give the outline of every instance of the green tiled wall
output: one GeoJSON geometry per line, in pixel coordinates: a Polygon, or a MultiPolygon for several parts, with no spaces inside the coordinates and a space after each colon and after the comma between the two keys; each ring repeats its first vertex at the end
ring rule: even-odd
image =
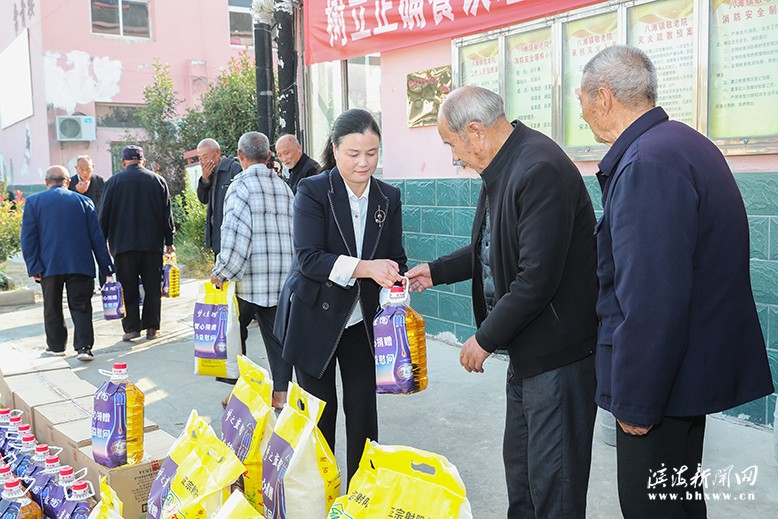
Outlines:
{"type": "MultiPolygon", "coordinates": [[[[480,179],[434,179],[389,181],[403,191],[404,243],[410,266],[430,261],[466,245],[470,242],[471,228],[481,184],[480,179]]],[[[751,239],[751,271],[753,290],[767,346],[774,384],[778,388],[778,172],[772,173],[742,173],[736,175],[737,183],[743,195],[748,214],[751,239]]],[[[445,332],[453,334],[461,343],[475,333],[471,302],[471,282],[467,281],[450,286],[443,285],[413,296],[413,307],[425,316],[427,332],[433,335],[445,332]]],[[[728,411],[727,414],[744,417],[752,422],[763,425],[772,424],[778,395],[774,394],[728,411]]],[[[595,176],[584,177],[598,219],[602,211],[600,190],[595,176]]]]}

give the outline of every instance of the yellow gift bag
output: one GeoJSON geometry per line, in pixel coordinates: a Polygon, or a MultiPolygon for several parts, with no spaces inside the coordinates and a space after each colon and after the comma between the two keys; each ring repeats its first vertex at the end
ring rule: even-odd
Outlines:
{"type": "Polygon", "coordinates": [[[237,358],[241,351],[238,305],[233,283],[225,282],[221,289],[217,288],[208,280],[200,284],[193,316],[195,369],[195,374],[231,378],[238,378],[237,358]]]}
{"type": "Polygon", "coordinates": [[[281,412],[263,458],[262,485],[266,517],[292,519],[312,519],[325,518],[330,507],[340,492],[340,477],[334,456],[322,434],[316,425],[323,411],[325,403],[306,392],[296,384],[289,382],[288,402],[281,412]]]}
{"type": "Polygon", "coordinates": [[[114,491],[107,483],[105,475],[100,478],[100,492],[101,500],[91,511],[87,519],[122,519],[123,509],[123,504],[114,491]]]}
{"type": "Polygon", "coordinates": [[[443,456],[410,447],[398,446],[382,446],[374,442],[367,441],[359,468],[352,478],[348,493],[336,500],[329,512],[328,519],[385,519],[389,517],[422,517],[426,519],[473,519],[469,502],[466,497],[465,488],[456,468],[443,456]]]}
{"type": "Polygon", "coordinates": [[[240,491],[233,491],[232,495],[225,503],[213,519],[264,519],[264,516],[255,510],[240,491]]]}
{"type": "Polygon", "coordinates": [[[231,448],[246,468],[244,476],[244,490],[246,499],[261,514],[264,510],[262,495],[262,456],[265,451],[276,422],[276,416],[271,407],[272,391],[272,382],[268,373],[262,368],[244,356],[238,356],[238,363],[240,376],[232,393],[222,417],[222,441],[231,448]]]}
{"type": "Polygon", "coordinates": [[[152,484],[148,504],[148,519],[187,519],[207,517],[216,513],[229,496],[227,487],[236,481],[245,469],[232,450],[219,440],[210,426],[193,409],[184,432],[175,443],[152,484]]]}

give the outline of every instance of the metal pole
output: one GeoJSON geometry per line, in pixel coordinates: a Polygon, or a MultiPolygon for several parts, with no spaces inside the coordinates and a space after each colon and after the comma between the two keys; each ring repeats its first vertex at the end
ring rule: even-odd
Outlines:
{"type": "Polygon", "coordinates": [[[257,113],[257,131],[266,135],[271,142],[275,142],[274,101],[275,96],[274,79],[272,68],[272,58],[271,25],[265,22],[255,21],[254,28],[254,40],[256,67],[257,113]]]}

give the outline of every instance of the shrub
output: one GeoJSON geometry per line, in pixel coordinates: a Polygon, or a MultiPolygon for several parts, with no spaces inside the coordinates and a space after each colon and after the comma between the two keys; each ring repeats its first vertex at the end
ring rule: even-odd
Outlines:
{"type": "Polygon", "coordinates": [[[199,201],[195,193],[188,190],[173,198],[173,211],[177,229],[174,240],[179,263],[184,267],[186,277],[209,277],[213,264],[213,252],[205,246],[205,238],[206,206],[199,201]]]}
{"type": "MultiPolygon", "coordinates": [[[[0,209],[0,265],[4,264],[9,258],[21,251],[21,228],[24,200],[17,192],[16,199],[14,202],[3,200],[0,209]]],[[[0,188],[4,195],[7,191],[7,187],[5,183],[0,183],[0,188]]]]}

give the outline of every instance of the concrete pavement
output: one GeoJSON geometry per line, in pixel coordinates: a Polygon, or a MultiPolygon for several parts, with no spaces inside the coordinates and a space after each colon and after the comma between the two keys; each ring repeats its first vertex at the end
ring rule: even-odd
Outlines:
{"type": "MultiPolygon", "coordinates": [[[[441,337],[427,339],[429,386],[423,393],[407,396],[379,395],[380,442],[390,444],[404,444],[445,455],[458,469],[465,483],[475,519],[498,519],[505,516],[507,506],[501,450],[505,400],[504,396],[505,358],[491,358],[486,361],[484,374],[468,374],[458,364],[458,346],[441,337]]],[[[97,386],[105,379],[97,369],[110,369],[115,360],[127,362],[131,377],[146,394],[146,416],[172,435],[178,435],[192,408],[209,419],[218,433],[222,410],[219,402],[229,389],[226,385],[193,374],[192,315],[197,288],[196,281],[182,279],[181,298],[163,300],[161,338],[151,341],[140,339],[131,344],[120,341],[122,331],[119,321],[103,321],[100,297],[93,298],[96,341],[94,362],[88,363],[77,361],[69,343],[66,361],[79,377],[97,386]]],[[[778,518],[778,470],[774,459],[773,432],[711,416],[708,421],[704,465],[711,470],[711,477],[732,467],[729,486],[709,487],[708,509],[710,518],[778,518]],[[759,467],[754,486],[735,483],[735,474],[753,466],[759,467]]],[[[608,519],[621,517],[616,492],[615,449],[603,443],[599,427],[595,435],[589,496],[588,517],[608,519]]],[[[27,348],[31,356],[37,356],[45,347],[40,298],[37,304],[0,309],[0,364],[2,360],[2,348],[11,345],[27,348]]],[[[267,362],[259,331],[255,326],[250,330],[248,356],[267,367],[267,362]]],[[[336,454],[340,463],[344,462],[345,433],[341,413],[336,454]]]]}

